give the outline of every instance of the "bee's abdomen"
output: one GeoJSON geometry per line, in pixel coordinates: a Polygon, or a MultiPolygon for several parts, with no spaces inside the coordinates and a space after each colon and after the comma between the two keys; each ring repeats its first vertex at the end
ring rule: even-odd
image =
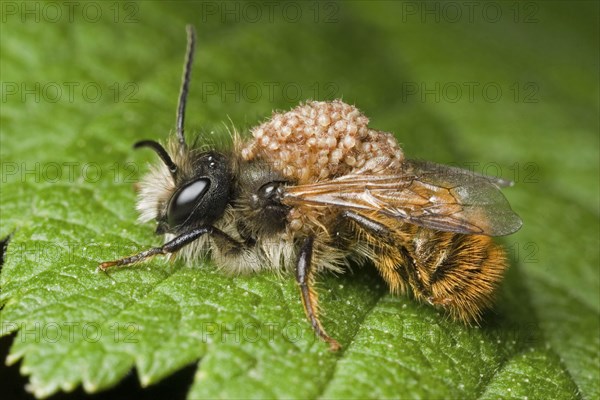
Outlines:
{"type": "Polygon", "coordinates": [[[492,241],[492,237],[481,235],[468,235],[428,230],[421,228],[413,240],[412,258],[418,273],[414,275],[420,282],[410,282],[417,297],[446,309],[453,318],[467,322],[477,321],[481,316],[482,312],[492,305],[494,292],[502,277],[507,264],[503,249],[492,241]]]}
{"type": "Polygon", "coordinates": [[[480,319],[483,311],[492,305],[495,291],[502,278],[507,265],[504,251],[491,237],[482,235],[469,235],[433,230],[406,223],[400,223],[371,215],[369,220],[383,227],[385,232],[376,232],[365,224],[359,225],[357,221],[352,224],[357,244],[355,251],[367,259],[371,259],[392,293],[403,294],[410,290],[416,299],[444,308],[453,318],[467,323],[476,322],[480,319]]]}

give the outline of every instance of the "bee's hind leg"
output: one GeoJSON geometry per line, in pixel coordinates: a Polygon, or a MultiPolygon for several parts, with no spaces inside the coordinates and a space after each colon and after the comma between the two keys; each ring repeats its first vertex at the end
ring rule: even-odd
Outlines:
{"type": "Polygon", "coordinates": [[[222,231],[212,226],[205,227],[200,227],[176,237],[162,246],[149,249],[134,255],[117,260],[104,262],[100,263],[98,268],[105,272],[108,268],[118,266],[123,266],[143,261],[156,255],[162,255],[176,252],[205,234],[209,234],[226,242],[230,243],[233,248],[238,247],[243,245],[238,242],[222,231]]]}
{"type": "Polygon", "coordinates": [[[312,326],[316,334],[330,345],[330,350],[335,351],[339,350],[341,346],[338,342],[327,334],[323,328],[318,316],[318,296],[314,286],[314,271],[312,261],[313,246],[315,237],[309,236],[304,241],[300,249],[296,270],[296,279],[299,285],[302,297],[303,304],[306,315],[312,326]]]}

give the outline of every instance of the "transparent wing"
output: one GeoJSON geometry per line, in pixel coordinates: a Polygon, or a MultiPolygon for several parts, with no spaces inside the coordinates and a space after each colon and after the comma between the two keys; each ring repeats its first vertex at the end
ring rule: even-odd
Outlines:
{"type": "Polygon", "coordinates": [[[510,182],[487,177],[458,168],[422,161],[407,161],[397,174],[367,175],[362,173],[347,175],[327,181],[313,184],[287,187],[283,199],[283,203],[291,206],[314,207],[336,207],[358,211],[375,212],[401,219],[410,223],[432,229],[468,234],[484,234],[492,236],[508,235],[518,230],[523,223],[518,215],[513,212],[508,202],[501,192],[499,187],[508,186],[510,182]]]}

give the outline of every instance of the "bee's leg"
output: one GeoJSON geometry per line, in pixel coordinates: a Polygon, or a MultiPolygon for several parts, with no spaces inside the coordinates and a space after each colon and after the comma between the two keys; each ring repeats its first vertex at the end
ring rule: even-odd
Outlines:
{"type": "Polygon", "coordinates": [[[432,296],[430,289],[430,286],[427,281],[424,277],[422,273],[414,259],[414,256],[409,253],[407,249],[403,248],[402,247],[401,251],[407,261],[407,265],[404,266],[406,272],[409,279],[409,283],[415,296],[420,299],[424,299],[433,304],[431,300],[432,296]]]}
{"type": "Polygon", "coordinates": [[[309,236],[304,241],[301,247],[297,263],[296,274],[296,279],[300,287],[304,309],[307,317],[311,324],[316,334],[323,340],[328,342],[332,351],[336,351],[341,348],[340,344],[326,333],[318,317],[318,296],[314,286],[314,272],[312,262],[313,246],[315,237],[309,236]]]}
{"type": "Polygon", "coordinates": [[[103,262],[99,265],[99,269],[104,271],[113,266],[123,266],[139,262],[157,255],[173,253],[177,251],[206,234],[212,235],[230,243],[233,247],[238,247],[242,245],[220,230],[211,226],[198,228],[177,237],[160,247],[157,247],[146,250],[134,255],[113,261],[103,262]]]}
{"type": "MultiPolygon", "coordinates": [[[[427,283],[420,272],[419,267],[414,261],[415,257],[409,253],[408,249],[401,246],[397,246],[399,254],[404,262],[399,264],[397,272],[407,280],[414,294],[418,297],[426,299],[431,303],[431,292],[427,283]]],[[[353,221],[363,229],[382,240],[390,240],[393,244],[392,234],[386,226],[365,216],[349,210],[345,210],[340,214],[341,218],[353,221]]],[[[386,279],[391,288],[395,280],[390,280],[386,279]]]]}

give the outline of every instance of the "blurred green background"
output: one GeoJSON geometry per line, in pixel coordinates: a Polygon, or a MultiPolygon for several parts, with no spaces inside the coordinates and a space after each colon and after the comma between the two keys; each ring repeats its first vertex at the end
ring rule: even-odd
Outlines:
{"type": "MultiPolygon", "coordinates": [[[[516,181],[505,194],[525,222],[522,230],[501,240],[508,248],[512,264],[489,327],[497,337],[514,342],[499,345],[489,361],[490,341],[481,352],[487,373],[464,387],[461,376],[476,376],[478,364],[459,357],[443,365],[424,358],[394,358],[398,347],[420,348],[420,321],[436,321],[434,313],[405,299],[392,299],[361,273],[340,277],[363,312],[353,320],[358,329],[338,327],[349,349],[339,356],[329,355],[317,378],[305,371],[298,397],[462,397],[597,398],[600,394],[599,335],[600,289],[599,256],[599,3],[591,1],[511,2],[322,1],[260,2],[6,2],[1,3],[0,68],[1,79],[0,154],[2,169],[0,200],[0,238],[15,231],[0,278],[4,320],[14,320],[14,309],[42,311],[24,300],[28,291],[19,287],[43,271],[60,271],[60,263],[13,260],[31,241],[75,239],[103,243],[122,235],[139,247],[157,242],[149,226],[136,226],[132,185],[154,155],[130,150],[133,142],[142,139],[163,139],[173,127],[185,44],[185,24],[194,24],[199,35],[187,116],[187,130],[218,138],[226,134],[225,123],[244,130],[268,118],[273,110],[286,110],[307,99],[329,100],[341,98],[369,116],[372,127],[394,133],[409,157],[448,163],[516,181]],[[395,351],[369,347],[368,332],[385,323],[386,312],[403,317],[401,307],[408,307],[409,329],[389,339],[395,351]],[[99,198],[120,218],[109,219],[95,208],[99,198]]],[[[196,374],[191,396],[289,396],[285,386],[297,381],[286,378],[244,381],[253,370],[251,360],[232,378],[222,375],[207,386],[196,374]],[[257,390],[257,381],[273,389],[257,390]]],[[[463,329],[441,321],[437,334],[450,336],[454,345],[475,346],[463,329]]],[[[228,357],[223,345],[205,350],[211,363],[228,357]]],[[[323,298],[345,303],[346,290],[334,288],[323,298]]],[[[286,359],[286,352],[271,348],[263,360],[286,359]]],[[[16,367],[2,369],[2,385],[9,385],[16,367]]],[[[354,307],[332,308],[330,323],[354,307]]],[[[284,286],[284,297],[296,301],[292,284],[284,286]]],[[[336,277],[325,277],[323,287],[338,287],[336,277]]],[[[25,357],[43,346],[22,346],[25,357]]],[[[7,389],[21,397],[21,381],[7,389]]],[[[121,392],[136,391],[135,385],[121,386],[121,392]]],[[[312,358],[309,364],[318,369],[319,358],[312,358]]],[[[93,254],[86,268],[93,268],[93,254]]]]}

